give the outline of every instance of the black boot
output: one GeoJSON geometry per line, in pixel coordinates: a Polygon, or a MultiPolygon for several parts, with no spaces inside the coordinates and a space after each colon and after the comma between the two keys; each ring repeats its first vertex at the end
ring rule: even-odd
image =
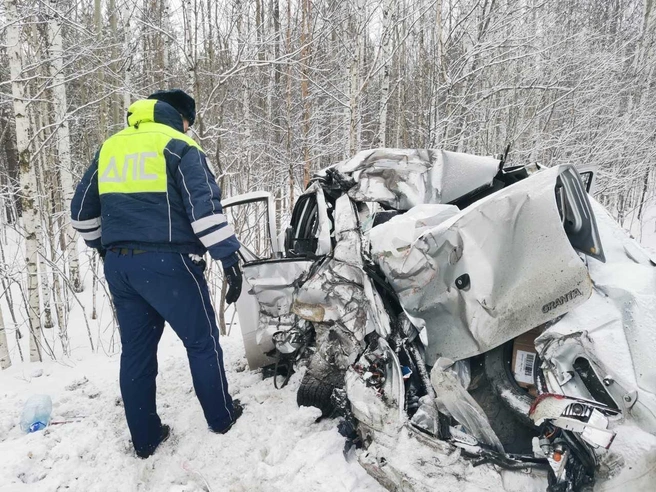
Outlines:
{"type": "Polygon", "coordinates": [[[233,400],[233,405],[232,420],[229,425],[222,429],[218,430],[211,428],[210,429],[212,432],[220,434],[226,434],[232,427],[236,422],[239,417],[243,414],[243,407],[238,399],[233,400]]]}
{"type": "Polygon", "coordinates": [[[166,441],[170,436],[170,426],[163,424],[161,428],[160,438],[157,444],[149,451],[136,451],[137,456],[140,458],[145,459],[149,457],[153,454],[160,444],[166,441]]]}

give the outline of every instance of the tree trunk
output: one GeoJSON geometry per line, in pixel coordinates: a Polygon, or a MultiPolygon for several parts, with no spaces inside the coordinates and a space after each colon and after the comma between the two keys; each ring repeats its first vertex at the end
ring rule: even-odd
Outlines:
{"type": "Polygon", "coordinates": [[[31,335],[30,340],[30,361],[41,361],[41,329],[39,316],[40,306],[38,273],[37,269],[38,253],[38,212],[36,206],[37,189],[35,171],[30,154],[29,120],[27,112],[25,82],[21,81],[23,64],[21,48],[21,29],[17,12],[17,0],[5,0],[7,15],[7,48],[10,66],[12,91],[20,174],[20,185],[22,197],[22,218],[25,237],[25,253],[27,273],[28,315],[31,335]]]}
{"type": "Polygon", "coordinates": [[[7,109],[6,112],[3,108],[3,115],[6,115],[6,129],[2,132],[3,138],[0,140],[4,145],[6,160],[7,182],[7,190],[9,198],[5,204],[5,208],[7,216],[7,222],[12,224],[16,222],[17,218],[22,212],[21,204],[17,194],[19,175],[18,153],[16,147],[16,142],[15,133],[11,119],[11,110],[7,109]]]}
{"type": "MultiPolygon", "coordinates": [[[[50,179],[44,175],[44,170],[52,168],[48,159],[49,155],[42,151],[39,156],[32,159],[33,164],[37,167],[37,183],[39,199],[38,208],[41,213],[40,225],[38,232],[40,238],[38,255],[41,290],[41,302],[43,306],[43,320],[42,325],[44,329],[50,329],[54,327],[50,303],[50,290],[47,263],[46,245],[49,238],[52,243],[56,243],[54,234],[47,236],[52,229],[44,229],[41,220],[51,223],[55,213],[48,198],[49,193],[45,190],[52,189],[54,185],[50,179]]],[[[48,128],[50,121],[48,117],[48,105],[41,102],[42,111],[31,111],[32,120],[31,124],[32,128],[41,129],[37,134],[35,141],[39,148],[51,134],[48,128]]]]}
{"type": "Polygon", "coordinates": [[[387,0],[383,7],[383,16],[379,49],[380,49],[383,67],[381,73],[381,90],[379,116],[379,127],[377,136],[374,142],[374,147],[385,147],[387,144],[387,119],[390,83],[390,67],[391,61],[390,44],[393,37],[394,13],[396,6],[395,0],[387,0]]]}
{"type": "MultiPolygon", "coordinates": [[[[124,64],[123,83],[123,118],[127,113],[128,109],[131,104],[132,71],[135,70],[135,63],[136,53],[132,52],[137,50],[140,44],[134,42],[133,33],[134,22],[132,19],[132,15],[129,4],[127,2],[124,6],[123,17],[122,21],[124,25],[124,44],[123,46],[124,52],[128,54],[124,64]]],[[[166,50],[166,43],[164,50],[166,50]]]]}
{"type": "MultiPolygon", "coordinates": [[[[119,99],[119,94],[115,93],[109,98],[111,109],[111,123],[112,133],[116,132],[118,127],[121,125],[121,119],[119,99]]],[[[118,20],[118,14],[116,6],[116,0],[109,0],[108,7],[109,22],[111,39],[118,40],[118,32],[117,28],[118,20]]],[[[111,59],[113,60],[110,66],[112,74],[116,74],[120,71],[116,60],[118,56],[117,49],[118,42],[113,42],[111,49],[111,59]]],[[[65,89],[62,84],[62,89],[65,98],[65,89]]],[[[56,0],[50,0],[55,4],[56,0]]],[[[66,194],[66,188],[64,188],[64,194],[66,194]]],[[[61,37],[61,30],[59,30],[60,36],[61,37]]],[[[71,197],[73,192],[71,188],[71,197]]],[[[55,95],[55,99],[57,99],[57,95],[55,95]]],[[[60,47],[61,45],[61,39],[60,40],[60,47]]]]}
{"type": "MultiPolygon", "coordinates": [[[[48,37],[50,52],[50,72],[52,79],[52,88],[54,112],[54,116],[56,123],[56,135],[60,182],[62,187],[63,209],[65,216],[64,227],[66,242],[65,246],[69,264],[70,283],[74,291],[78,293],[83,291],[83,285],[80,278],[79,267],[79,256],[77,246],[77,235],[68,218],[74,191],[71,156],[69,127],[67,117],[67,99],[65,81],[63,70],[63,51],[62,28],[57,14],[52,14],[48,22],[48,37]]],[[[56,8],[57,4],[56,0],[51,0],[53,12],[56,8]]]]}
{"type": "Polygon", "coordinates": [[[439,94],[441,86],[445,79],[446,70],[444,64],[442,33],[442,0],[438,0],[436,6],[435,38],[434,42],[436,49],[436,61],[432,69],[433,75],[433,86],[431,89],[430,116],[429,143],[429,148],[436,148],[440,145],[439,138],[438,129],[440,121],[439,104],[439,94]]]}
{"type": "Polygon", "coordinates": [[[5,327],[4,324],[4,320],[2,315],[2,311],[0,308],[0,369],[4,370],[11,366],[11,361],[9,353],[5,327]]]}
{"type": "Polygon", "coordinates": [[[193,98],[194,94],[194,88],[196,79],[195,75],[196,67],[196,62],[194,40],[195,25],[192,19],[192,13],[193,11],[190,0],[183,1],[184,40],[185,52],[185,63],[187,68],[186,81],[186,90],[193,98]]]}
{"type": "Polygon", "coordinates": [[[349,104],[350,113],[349,130],[349,151],[351,156],[355,154],[360,148],[361,127],[361,93],[363,89],[361,86],[361,78],[364,60],[366,28],[363,24],[366,20],[365,4],[364,0],[357,0],[355,5],[356,11],[353,22],[354,22],[352,38],[354,40],[352,44],[352,56],[350,68],[349,79],[350,83],[349,88],[350,99],[349,104]]]}
{"type": "Polygon", "coordinates": [[[309,137],[310,137],[310,131],[311,103],[310,99],[308,75],[311,54],[310,50],[311,36],[310,30],[311,20],[311,7],[310,0],[303,0],[302,5],[301,47],[301,69],[302,73],[301,82],[301,96],[303,104],[303,113],[302,117],[303,123],[303,148],[304,162],[303,185],[305,190],[309,182],[311,170],[311,157],[309,137]]]}
{"type": "MultiPolygon", "coordinates": [[[[241,110],[243,117],[243,125],[244,137],[241,143],[241,153],[242,169],[241,179],[237,182],[238,188],[235,192],[250,191],[251,167],[252,162],[251,143],[252,139],[251,120],[251,91],[249,85],[249,77],[250,71],[245,71],[245,75],[241,79],[241,110]],[[246,182],[244,191],[244,177],[246,182]]],[[[239,16],[237,21],[238,45],[238,52],[246,51],[245,41],[250,34],[250,29],[248,19],[248,9],[244,9],[240,3],[240,7],[239,16]],[[246,22],[243,22],[245,16],[246,22]]]]}
{"type": "MultiPolygon", "coordinates": [[[[292,66],[288,63],[286,78],[287,82],[286,89],[286,128],[287,132],[286,139],[286,152],[288,163],[289,197],[289,212],[293,209],[295,180],[294,173],[294,160],[292,154],[292,80],[292,66]]],[[[291,42],[292,23],[291,16],[291,0],[287,0],[287,19],[286,42],[286,50],[288,53],[292,51],[291,42]]]]}
{"type": "MultiPolygon", "coordinates": [[[[14,307],[15,306],[10,287],[11,284],[6,277],[2,276],[0,279],[0,285],[6,297],[6,301],[8,306],[12,324],[15,328],[16,346],[19,353],[20,361],[24,362],[23,352],[20,343],[22,337],[14,307]]],[[[0,259],[2,264],[6,264],[6,258],[2,242],[0,242],[0,259]]]]}
{"type": "Polygon", "coordinates": [[[359,49],[356,48],[353,53],[349,71],[349,144],[349,156],[353,156],[357,151],[359,144],[357,137],[358,113],[358,69],[359,65],[358,60],[359,49]]]}
{"type": "MultiPolygon", "coordinates": [[[[106,117],[107,113],[107,103],[105,98],[101,99],[98,109],[99,113],[98,136],[102,142],[107,134],[107,121],[106,117]]],[[[96,38],[99,42],[102,38],[102,34],[103,24],[102,19],[101,0],[94,0],[94,23],[96,38]]],[[[104,84],[105,78],[102,66],[98,72],[97,90],[100,92],[104,90],[104,84]]]]}

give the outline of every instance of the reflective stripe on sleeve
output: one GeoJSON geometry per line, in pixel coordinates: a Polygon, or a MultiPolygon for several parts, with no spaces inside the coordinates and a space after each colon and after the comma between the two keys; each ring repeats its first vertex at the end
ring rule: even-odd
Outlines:
{"type": "Polygon", "coordinates": [[[223,214],[214,214],[202,218],[191,223],[194,233],[198,234],[203,231],[213,226],[219,225],[227,222],[227,217],[223,214]]]}
{"type": "Polygon", "coordinates": [[[101,220],[102,219],[99,217],[83,220],[71,220],[72,226],[76,229],[94,229],[101,225],[101,220]]]}
{"type": "Polygon", "coordinates": [[[99,229],[89,232],[80,232],[80,234],[85,240],[90,241],[95,240],[101,238],[101,228],[97,228],[99,229]]]}
{"type": "Polygon", "coordinates": [[[227,226],[220,229],[207,235],[200,237],[201,241],[206,248],[208,248],[234,235],[234,231],[231,225],[227,225],[227,226]]]}

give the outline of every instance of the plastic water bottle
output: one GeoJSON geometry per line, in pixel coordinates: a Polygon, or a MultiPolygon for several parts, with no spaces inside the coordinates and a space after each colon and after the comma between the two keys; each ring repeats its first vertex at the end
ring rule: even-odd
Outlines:
{"type": "Polygon", "coordinates": [[[52,410],[52,401],[49,395],[33,395],[26,401],[21,415],[20,426],[23,431],[29,433],[38,431],[44,429],[50,422],[52,410]]]}

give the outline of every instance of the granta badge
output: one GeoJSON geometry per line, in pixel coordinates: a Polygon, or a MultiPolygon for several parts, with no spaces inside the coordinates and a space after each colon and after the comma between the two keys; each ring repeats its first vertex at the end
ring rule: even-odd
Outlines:
{"type": "Polygon", "coordinates": [[[542,308],[543,313],[547,313],[563,305],[577,297],[581,296],[584,294],[577,288],[571,291],[544,305],[542,308]]]}

